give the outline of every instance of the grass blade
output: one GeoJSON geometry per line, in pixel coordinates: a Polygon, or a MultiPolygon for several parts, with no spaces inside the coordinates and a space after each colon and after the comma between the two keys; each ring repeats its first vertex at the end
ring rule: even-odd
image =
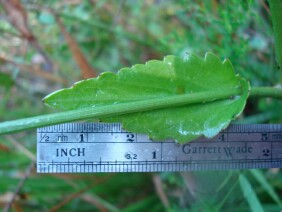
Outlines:
{"type": "Polygon", "coordinates": [[[256,194],[247,178],[242,174],[240,174],[239,179],[240,185],[245,198],[247,201],[250,207],[251,211],[256,212],[264,212],[264,210],[256,194]]]}
{"type": "Polygon", "coordinates": [[[269,196],[281,207],[282,207],[282,202],[281,202],[279,197],[271,185],[265,178],[260,170],[252,170],[250,171],[251,173],[254,177],[261,185],[269,196]]]}

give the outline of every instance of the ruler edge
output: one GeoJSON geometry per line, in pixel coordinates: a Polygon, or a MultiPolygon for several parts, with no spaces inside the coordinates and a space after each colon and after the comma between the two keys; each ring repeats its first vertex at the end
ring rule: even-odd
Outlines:
{"type": "MultiPolygon", "coordinates": [[[[79,126],[79,128],[76,132],[89,132],[91,125],[93,130],[93,126],[97,125],[102,126],[107,126],[107,128],[111,128],[109,127],[113,125],[119,130],[117,131],[112,131],[114,130],[109,131],[105,131],[105,133],[116,132],[122,132],[126,133],[126,132],[130,133],[132,132],[123,129],[121,123],[114,123],[88,122],[69,122],[71,123],[66,123],[49,126],[40,128],[37,128],[37,133],[50,132],[48,131],[53,130],[53,132],[58,132],[59,129],[60,131],[60,132],[64,132],[66,133],[70,131],[64,127],[67,125],[72,126],[72,131],[74,127],[74,125],[79,126]],[[83,127],[80,126],[87,126],[87,128],[83,127]],[[61,127],[63,131],[61,131],[60,127],[61,127]]],[[[223,133],[230,132],[233,130],[235,130],[231,132],[238,132],[242,131],[249,132],[263,132],[272,128],[273,132],[281,130],[282,132],[282,122],[280,125],[279,123],[275,124],[233,124],[231,123],[228,127],[220,131],[219,133],[223,133]],[[251,129],[250,131],[246,131],[246,129],[251,129]]],[[[142,133],[138,133],[136,134],[140,134],[142,133]]],[[[97,131],[92,131],[95,132],[97,131]]],[[[173,139],[168,139],[171,140],[173,139]]]]}

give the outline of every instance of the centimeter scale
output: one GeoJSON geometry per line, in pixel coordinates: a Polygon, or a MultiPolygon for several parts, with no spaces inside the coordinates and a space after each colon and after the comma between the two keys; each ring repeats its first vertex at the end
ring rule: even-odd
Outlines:
{"type": "Polygon", "coordinates": [[[80,173],[103,172],[158,172],[179,171],[212,170],[241,169],[282,167],[282,124],[231,125],[212,139],[200,138],[192,142],[183,144],[177,144],[173,140],[161,141],[152,141],[145,135],[128,132],[123,130],[120,124],[114,123],[67,123],[48,127],[40,128],[37,131],[37,172],[42,173],[80,173]]]}

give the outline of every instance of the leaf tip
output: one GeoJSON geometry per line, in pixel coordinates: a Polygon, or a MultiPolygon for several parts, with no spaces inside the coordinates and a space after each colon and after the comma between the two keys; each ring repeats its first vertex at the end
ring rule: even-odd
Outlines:
{"type": "Polygon", "coordinates": [[[235,72],[234,67],[232,63],[229,58],[225,58],[222,63],[224,66],[233,70],[233,72],[235,72]]]}
{"type": "Polygon", "coordinates": [[[163,61],[168,64],[171,65],[174,60],[175,60],[176,56],[172,55],[168,55],[164,57],[163,61]]]}
{"type": "Polygon", "coordinates": [[[52,96],[60,91],[60,90],[57,91],[52,93],[46,96],[42,99],[43,104],[47,105],[48,106],[54,107],[56,104],[55,102],[53,105],[52,100],[52,96]]]}
{"type": "Polygon", "coordinates": [[[206,52],[204,59],[204,60],[206,63],[210,62],[220,64],[222,64],[222,62],[220,58],[218,56],[211,52],[206,52]]]}
{"type": "Polygon", "coordinates": [[[206,52],[205,55],[204,59],[206,60],[206,58],[211,57],[216,58],[220,58],[218,56],[211,52],[206,52]]]}

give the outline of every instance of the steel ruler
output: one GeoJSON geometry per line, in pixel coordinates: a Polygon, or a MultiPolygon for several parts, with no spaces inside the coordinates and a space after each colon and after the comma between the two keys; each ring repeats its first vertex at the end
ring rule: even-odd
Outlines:
{"type": "Polygon", "coordinates": [[[37,172],[42,173],[80,173],[103,172],[160,172],[177,171],[210,170],[243,169],[282,167],[282,124],[231,125],[220,133],[213,139],[200,138],[192,142],[183,144],[177,144],[173,140],[161,141],[152,141],[145,135],[128,132],[123,130],[120,124],[114,123],[68,123],[47,127],[37,129],[37,172]]]}

